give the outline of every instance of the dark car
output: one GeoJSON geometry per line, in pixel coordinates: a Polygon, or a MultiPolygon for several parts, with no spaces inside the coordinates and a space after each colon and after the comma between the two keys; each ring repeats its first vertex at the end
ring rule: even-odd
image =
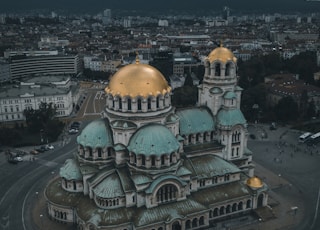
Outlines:
{"type": "Polygon", "coordinates": [[[70,128],[73,129],[79,129],[80,125],[80,122],[75,121],[71,124],[70,128]]]}
{"type": "Polygon", "coordinates": [[[12,164],[17,164],[19,161],[15,159],[8,159],[8,162],[12,164]]]}

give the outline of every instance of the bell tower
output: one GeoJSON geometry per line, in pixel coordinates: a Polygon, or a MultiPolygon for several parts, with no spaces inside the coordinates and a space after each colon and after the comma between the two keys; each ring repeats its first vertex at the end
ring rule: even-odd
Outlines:
{"type": "MultiPolygon", "coordinates": [[[[213,50],[207,57],[205,61],[205,72],[202,85],[199,86],[199,99],[198,103],[200,106],[203,105],[209,107],[215,117],[223,102],[222,97],[227,91],[236,92],[237,76],[237,59],[230,50],[226,48],[221,45],[221,46],[213,50]]],[[[237,93],[238,99],[237,101],[240,102],[241,93],[237,93]]]]}

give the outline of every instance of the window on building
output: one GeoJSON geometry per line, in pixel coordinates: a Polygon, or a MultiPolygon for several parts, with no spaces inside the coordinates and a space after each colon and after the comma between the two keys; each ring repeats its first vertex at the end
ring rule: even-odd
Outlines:
{"type": "Polygon", "coordinates": [[[177,188],[173,185],[169,184],[171,185],[165,185],[160,188],[157,192],[157,202],[159,203],[163,203],[172,201],[176,200],[177,196],[177,192],[178,192],[177,188]]]}

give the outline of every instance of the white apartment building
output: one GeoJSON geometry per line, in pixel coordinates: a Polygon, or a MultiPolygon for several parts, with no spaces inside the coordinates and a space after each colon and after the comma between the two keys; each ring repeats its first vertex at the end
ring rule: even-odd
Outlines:
{"type": "Polygon", "coordinates": [[[10,71],[11,79],[19,79],[19,78],[36,74],[45,74],[60,75],[64,74],[75,75],[81,71],[81,66],[80,61],[78,55],[56,55],[54,56],[48,56],[28,57],[23,59],[13,60],[10,61],[10,71]]]}

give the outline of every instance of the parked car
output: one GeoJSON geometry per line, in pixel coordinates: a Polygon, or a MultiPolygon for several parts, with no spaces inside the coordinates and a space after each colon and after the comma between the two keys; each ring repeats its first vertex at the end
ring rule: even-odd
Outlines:
{"type": "Polygon", "coordinates": [[[48,150],[53,150],[54,148],[54,146],[49,144],[48,144],[44,147],[48,150]]]}
{"type": "Polygon", "coordinates": [[[79,130],[74,128],[70,128],[72,129],[69,129],[69,134],[74,134],[78,133],[79,130]]]}
{"type": "Polygon", "coordinates": [[[38,155],[40,153],[35,149],[33,150],[32,151],[31,149],[30,154],[34,155],[38,155]]]}
{"type": "Polygon", "coordinates": [[[23,160],[23,158],[19,156],[17,156],[12,159],[15,160],[19,162],[22,162],[23,160]]]}
{"type": "Polygon", "coordinates": [[[70,128],[73,129],[79,129],[80,125],[80,122],[75,121],[71,124],[70,128]]]}

